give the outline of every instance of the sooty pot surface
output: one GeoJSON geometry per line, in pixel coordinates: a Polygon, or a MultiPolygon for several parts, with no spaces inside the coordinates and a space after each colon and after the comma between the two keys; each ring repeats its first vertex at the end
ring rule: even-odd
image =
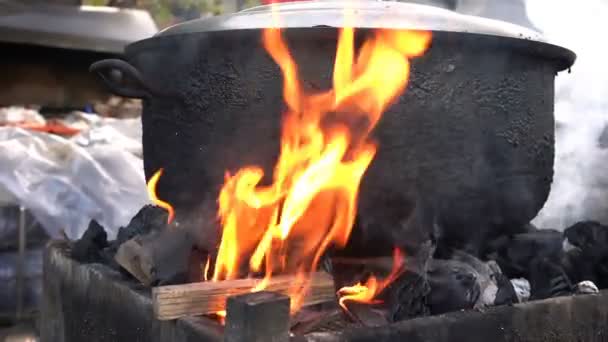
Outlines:
{"type": "MultiPolygon", "coordinates": [[[[554,78],[557,72],[569,66],[575,57],[570,51],[538,41],[462,32],[434,32],[432,45],[424,55],[412,61],[410,80],[406,90],[383,115],[373,135],[379,146],[377,154],[364,177],[359,197],[357,223],[350,242],[360,254],[362,248],[369,254],[391,254],[390,245],[410,247],[429,238],[431,227],[412,227],[411,213],[421,206],[442,229],[440,233],[459,247],[472,246],[488,232],[521,225],[530,221],[545,203],[552,181],[554,150],[554,78]]],[[[144,164],[147,179],[162,167],[165,171],[158,187],[159,197],[173,204],[183,215],[206,212],[214,219],[213,209],[226,171],[233,173],[241,167],[255,164],[264,167],[269,180],[278,155],[282,113],[284,108],[281,72],[262,46],[260,29],[184,33],[157,37],[134,44],[127,49],[127,60],[138,72],[130,77],[137,86],[119,88],[116,92],[144,99],[143,124],[144,164]]],[[[312,90],[330,88],[338,30],[326,27],[306,28],[288,28],[284,32],[305,88],[312,90]]],[[[362,29],[355,32],[359,41],[370,31],[362,29]]],[[[121,70],[129,75],[130,66],[121,70]]]]}

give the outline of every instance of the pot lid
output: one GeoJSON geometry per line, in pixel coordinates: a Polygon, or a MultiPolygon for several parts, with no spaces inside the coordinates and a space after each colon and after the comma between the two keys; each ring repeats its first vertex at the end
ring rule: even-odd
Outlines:
{"type": "Polygon", "coordinates": [[[312,1],[296,1],[256,7],[232,14],[185,22],[168,28],[158,33],[157,37],[177,34],[246,29],[259,29],[271,27],[274,20],[272,9],[274,5],[279,15],[279,26],[283,28],[307,28],[320,26],[337,27],[344,27],[344,18],[345,8],[351,9],[354,13],[354,26],[358,28],[388,28],[473,33],[533,40],[534,41],[545,41],[540,33],[527,28],[506,22],[462,14],[443,8],[425,5],[392,1],[354,0],[349,1],[327,0],[316,0],[312,1]]]}

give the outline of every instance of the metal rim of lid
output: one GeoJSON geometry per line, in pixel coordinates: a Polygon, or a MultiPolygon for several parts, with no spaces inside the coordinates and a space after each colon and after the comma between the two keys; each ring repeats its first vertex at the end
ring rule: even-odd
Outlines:
{"type": "Polygon", "coordinates": [[[462,14],[444,8],[414,3],[407,3],[392,1],[381,1],[359,0],[346,1],[330,0],[312,0],[280,3],[271,5],[259,6],[231,14],[189,21],[172,26],[159,32],[156,36],[166,36],[179,34],[248,29],[260,29],[272,27],[289,28],[306,28],[322,26],[329,27],[345,27],[345,10],[350,9],[354,19],[351,23],[353,27],[374,29],[379,28],[422,30],[472,33],[516,38],[542,42],[547,42],[539,32],[517,25],[501,21],[462,14]],[[279,16],[273,16],[273,7],[276,12],[279,16]]]}
{"type": "Polygon", "coordinates": [[[525,27],[497,20],[462,14],[446,9],[433,6],[392,1],[366,0],[352,0],[348,1],[332,0],[302,0],[254,7],[237,13],[183,22],[160,31],[152,38],[131,44],[127,49],[127,53],[133,53],[157,38],[168,38],[175,36],[190,34],[228,32],[244,30],[253,30],[274,27],[289,29],[301,29],[325,27],[330,28],[344,27],[344,14],[347,6],[355,16],[353,27],[364,29],[394,29],[427,30],[439,33],[456,33],[512,39],[520,48],[533,50],[540,49],[543,56],[557,60],[558,71],[570,68],[576,59],[576,55],[573,51],[548,41],[538,32],[525,27]],[[278,16],[273,17],[273,10],[277,10],[278,16]],[[278,17],[278,25],[272,23],[278,17]]]}

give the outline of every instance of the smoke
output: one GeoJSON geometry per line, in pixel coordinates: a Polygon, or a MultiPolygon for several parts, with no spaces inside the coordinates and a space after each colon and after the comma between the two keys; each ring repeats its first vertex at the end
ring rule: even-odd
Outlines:
{"type": "Polygon", "coordinates": [[[527,0],[528,15],[533,23],[553,42],[571,49],[577,54],[577,60],[570,73],[560,73],[556,80],[556,151],[554,180],[548,201],[533,222],[538,227],[562,229],[578,221],[590,219],[608,223],[608,171],[603,166],[608,160],[608,47],[606,36],[608,29],[608,0],[527,0]]]}

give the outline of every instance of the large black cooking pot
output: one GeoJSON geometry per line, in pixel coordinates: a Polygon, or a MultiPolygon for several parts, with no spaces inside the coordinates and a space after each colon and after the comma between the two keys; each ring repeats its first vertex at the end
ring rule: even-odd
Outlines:
{"type": "MultiPolygon", "coordinates": [[[[379,150],[361,185],[357,223],[352,243],[380,253],[391,253],[390,244],[402,245],[427,238],[434,222],[445,239],[458,247],[477,240],[489,231],[520,226],[530,221],[545,203],[552,181],[554,152],[554,78],[557,72],[570,67],[576,57],[571,51],[543,42],[535,32],[506,23],[462,15],[441,8],[394,2],[363,1],[349,3],[356,10],[359,41],[375,27],[433,30],[432,47],[425,55],[413,61],[410,83],[401,97],[385,112],[374,133],[379,145],[379,150]],[[412,228],[411,214],[422,207],[429,223],[421,231],[412,228]]],[[[96,63],[92,67],[118,95],[143,98],[143,141],[145,174],[149,179],[158,168],[166,169],[159,185],[159,196],[173,204],[182,218],[194,213],[208,213],[209,218],[215,218],[213,208],[226,171],[234,171],[246,165],[262,165],[270,175],[279,151],[280,124],[283,108],[281,72],[261,45],[261,29],[273,23],[270,7],[263,6],[235,14],[184,23],[165,30],[154,37],[127,46],[126,61],[108,60],[96,63]]],[[[306,87],[314,90],[330,87],[338,29],[342,24],[344,2],[317,1],[281,4],[277,6],[282,26],[306,87]]]]}

